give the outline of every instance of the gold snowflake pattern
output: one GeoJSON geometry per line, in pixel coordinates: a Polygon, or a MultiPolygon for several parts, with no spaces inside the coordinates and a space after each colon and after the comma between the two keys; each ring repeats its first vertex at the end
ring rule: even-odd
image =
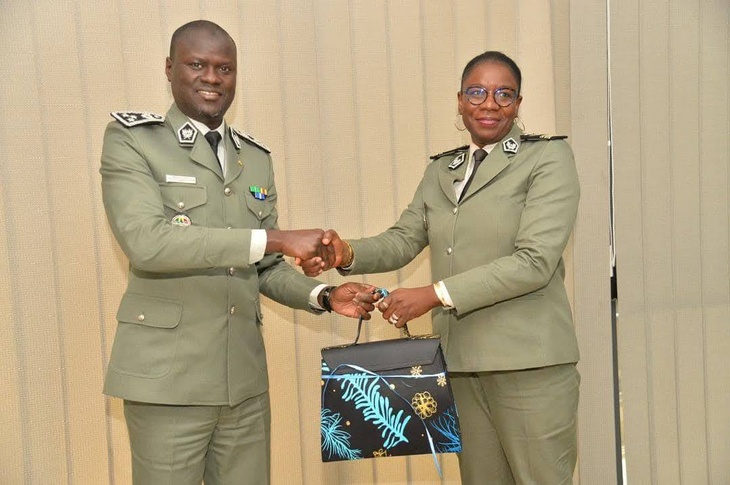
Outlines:
{"type": "Polygon", "coordinates": [[[381,448],[381,449],[373,451],[373,457],[387,457],[392,455],[388,455],[387,450],[385,450],[381,448]]]}
{"type": "Polygon", "coordinates": [[[412,367],[410,372],[412,376],[421,376],[422,374],[422,367],[419,365],[417,365],[412,367]]]}
{"type": "Polygon", "coordinates": [[[435,414],[437,410],[437,403],[428,391],[420,393],[416,393],[413,398],[411,403],[414,410],[423,420],[435,414]]]}
{"type": "Polygon", "coordinates": [[[440,374],[437,378],[437,384],[441,387],[445,387],[447,384],[447,380],[445,374],[440,374]]]}

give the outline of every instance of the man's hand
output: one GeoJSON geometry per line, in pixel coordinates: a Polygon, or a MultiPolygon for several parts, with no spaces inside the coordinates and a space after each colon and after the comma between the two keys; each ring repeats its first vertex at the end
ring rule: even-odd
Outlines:
{"type": "Polygon", "coordinates": [[[320,275],[323,272],[335,267],[343,265],[343,260],[347,258],[351,259],[350,251],[350,247],[343,241],[335,230],[330,229],[325,231],[322,239],[322,243],[330,248],[334,254],[334,261],[330,264],[321,258],[296,258],[294,263],[302,267],[305,275],[312,277],[320,275]]]}
{"type": "Polygon", "coordinates": [[[313,268],[317,266],[331,268],[335,263],[335,251],[334,246],[322,243],[326,232],[319,229],[308,229],[304,230],[291,230],[287,231],[277,230],[267,230],[267,243],[265,252],[268,253],[280,252],[288,256],[296,258],[298,260],[307,260],[312,261],[311,266],[313,268]]]}
{"type": "Polygon", "coordinates": [[[377,306],[382,313],[383,318],[399,328],[403,327],[407,322],[416,318],[424,314],[428,311],[442,304],[437,295],[432,285],[424,286],[425,287],[397,289],[389,293],[377,306]]]}
{"type": "Polygon", "coordinates": [[[371,318],[370,312],[375,309],[374,303],[381,297],[380,293],[374,293],[377,287],[371,285],[349,282],[334,288],[330,294],[330,304],[333,310],[341,315],[356,318],[362,317],[365,321],[371,318]]]}

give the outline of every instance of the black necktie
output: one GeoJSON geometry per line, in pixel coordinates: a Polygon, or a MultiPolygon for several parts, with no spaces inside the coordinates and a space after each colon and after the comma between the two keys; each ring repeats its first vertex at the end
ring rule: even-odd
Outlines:
{"type": "Polygon", "coordinates": [[[204,135],[204,136],[210,145],[218,160],[218,145],[222,137],[219,132],[215,131],[210,131],[204,135]]]}
{"type": "Polygon", "coordinates": [[[471,183],[475,177],[477,171],[482,161],[486,158],[487,154],[486,150],[481,149],[477,149],[474,153],[474,164],[472,172],[461,193],[460,199],[465,196],[469,187],[471,183]]]}

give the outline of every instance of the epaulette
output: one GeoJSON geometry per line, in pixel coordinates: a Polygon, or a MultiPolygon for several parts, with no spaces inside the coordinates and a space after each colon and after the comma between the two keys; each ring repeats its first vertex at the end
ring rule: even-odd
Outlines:
{"type": "Polygon", "coordinates": [[[144,112],[138,112],[121,111],[117,112],[111,112],[110,115],[126,127],[131,127],[139,125],[164,123],[165,117],[156,113],[144,112]]]}
{"type": "Polygon", "coordinates": [[[241,144],[236,139],[242,139],[262,149],[267,153],[271,153],[271,150],[264,144],[249,134],[241,131],[237,129],[230,125],[230,131],[234,142],[239,149],[241,144]]]}
{"type": "Polygon", "coordinates": [[[533,141],[552,140],[556,140],[569,138],[565,135],[560,135],[540,134],[526,133],[521,135],[521,140],[526,141],[533,141]]]}
{"type": "Polygon", "coordinates": [[[469,145],[466,145],[450,150],[431,156],[430,157],[431,160],[435,160],[437,159],[445,156],[454,154],[458,152],[469,148],[469,145]]]}

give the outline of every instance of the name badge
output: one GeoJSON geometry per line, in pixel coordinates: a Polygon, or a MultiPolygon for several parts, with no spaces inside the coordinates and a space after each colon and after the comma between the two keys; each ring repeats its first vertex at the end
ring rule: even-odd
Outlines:
{"type": "Polygon", "coordinates": [[[174,175],[166,174],[166,183],[170,183],[196,184],[196,177],[192,176],[174,175]]]}

